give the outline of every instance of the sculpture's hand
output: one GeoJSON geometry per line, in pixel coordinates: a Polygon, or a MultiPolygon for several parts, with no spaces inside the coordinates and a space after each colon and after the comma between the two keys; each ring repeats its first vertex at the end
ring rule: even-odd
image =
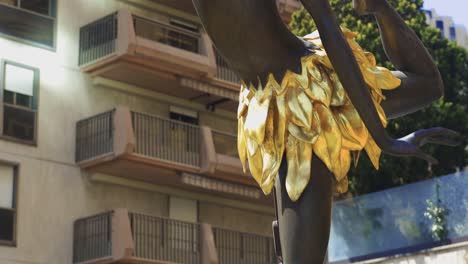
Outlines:
{"type": "Polygon", "coordinates": [[[459,138],[460,134],[452,130],[440,127],[434,127],[436,128],[425,129],[419,130],[397,140],[393,140],[390,144],[383,149],[383,151],[389,154],[397,156],[412,156],[420,158],[425,160],[433,164],[438,164],[437,160],[420,149],[424,144],[429,143],[440,144],[438,145],[455,146],[460,144],[459,138]]]}

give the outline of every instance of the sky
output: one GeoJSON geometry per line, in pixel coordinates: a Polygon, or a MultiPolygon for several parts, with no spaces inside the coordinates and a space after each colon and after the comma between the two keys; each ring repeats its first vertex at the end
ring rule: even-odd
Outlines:
{"type": "Polygon", "coordinates": [[[427,9],[434,8],[439,16],[451,16],[456,24],[464,25],[468,30],[468,0],[424,0],[424,8],[427,9]]]}

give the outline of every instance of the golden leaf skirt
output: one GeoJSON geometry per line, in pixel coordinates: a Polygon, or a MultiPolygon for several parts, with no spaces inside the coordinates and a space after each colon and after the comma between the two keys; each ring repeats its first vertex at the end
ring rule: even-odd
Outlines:
{"type": "MultiPolygon", "coordinates": [[[[252,175],[265,194],[269,194],[273,187],[284,153],[287,161],[286,189],[291,200],[296,201],[305,189],[311,176],[311,162],[313,153],[321,159],[336,178],[335,193],[345,193],[348,188],[347,174],[350,168],[352,154],[356,163],[360,150],[365,149],[374,166],[378,170],[381,151],[374,141],[347,95],[335,72],[323,47],[318,33],[315,32],[303,38],[320,48],[301,59],[302,73],[297,74],[288,70],[279,84],[271,73],[264,87],[248,86],[242,81],[238,111],[238,151],[244,170],[248,167],[252,175]]],[[[388,69],[377,66],[374,56],[370,53],[363,51],[354,39],[357,34],[346,29],[342,30],[351,48],[370,91],[372,99],[382,122],[385,127],[387,123],[384,111],[380,104],[384,98],[381,89],[394,89],[400,85],[400,80],[392,75],[388,69]]]]}

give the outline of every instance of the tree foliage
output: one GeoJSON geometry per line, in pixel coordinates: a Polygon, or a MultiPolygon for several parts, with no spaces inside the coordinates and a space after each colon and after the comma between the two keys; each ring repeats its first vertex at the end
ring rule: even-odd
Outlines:
{"type": "MultiPolygon", "coordinates": [[[[462,143],[459,147],[431,146],[423,147],[440,161],[440,165],[430,166],[425,162],[414,158],[392,157],[384,154],[381,159],[381,169],[375,172],[367,158],[361,158],[357,167],[352,169],[349,174],[351,193],[355,195],[372,192],[441,175],[449,174],[465,167],[468,162],[468,152],[466,148],[468,141],[468,51],[443,38],[438,30],[427,25],[425,19],[422,0],[388,0],[420,38],[435,61],[441,73],[445,86],[445,98],[435,102],[429,107],[410,115],[390,121],[387,131],[395,137],[400,137],[419,129],[440,126],[449,128],[460,132],[463,136],[462,143]]],[[[359,16],[354,12],[352,0],[330,0],[332,8],[340,25],[359,33],[357,40],[363,48],[374,53],[379,64],[392,69],[393,65],[389,61],[384,52],[378,27],[373,16],[359,16]]],[[[306,10],[302,9],[293,14],[290,28],[296,35],[303,36],[315,30],[315,24],[306,10]]]]}

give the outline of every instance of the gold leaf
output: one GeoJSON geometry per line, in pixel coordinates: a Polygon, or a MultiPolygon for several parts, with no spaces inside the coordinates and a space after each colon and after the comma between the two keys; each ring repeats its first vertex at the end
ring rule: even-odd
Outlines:
{"type": "Polygon", "coordinates": [[[366,143],[365,150],[374,167],[378,170],[379,168],[379,161],[381,153],[381,150],[375,142],[373,138],[369,134],[367,145],[366,143]]]}
{"type": "Polygon", "coordinates": [[[240,160],[242,164],[243,168],[243,172],[246,173],[246,164],[247,152],[246,141],[244,135],[244,124],[245,118],[246,117],[242,116],[238,119],[238,129],[237,146],[240,160]]]}
{"type": "Polygon", "coordinates": [[[330,109],[319,103],[315,103],[314,107],[318,114],[320,119],[320,125],[322,129],[320,134],[314,146],[314,151],[317,155],[326,164],[330,171],[334,172],[333,162],[337,160],[340,154],[340,150],[342,146],[342,137],[337,124],[330,109]]]}
{"type": "Polygon", "coordinates": [[[297,125],[301,127],[305,127],[307,128],[311,126],[312,110],[312,104],[304,93],[300,93],[298,88],[292,88],[286,93],[285,98],[287,102],[287,108],[290,120],[297,125]]]}
{"type": "Polygon", "coordinates": [[[319,134],[317,131],[305,131],[305,129],[301,128],[290,122],[288,125],[288,132],[292,135],[297,139],[305,143],[311,144],[315,144],[319,134]]]}
{"type": "Polygon", "coordinates": [[[346,177],[344,177],[341,181],[336,183],[335,188],[336,192],[340,194],[345,193],[348,191],[348,178],[346,177]]]}
{"type": "Polygon", "coordinates": [[[364,147],[367,142],[368,132],[364,124],[360,118],[355,108],[351,105],[349,106],[345,106],[333,109],[333,113],[336,121],[339,127],[341,133],[343,137],[343,147],[349,150],[360,150],[364,147]]]}
{"type": "Polygon", "coordinates": [[[257,183],[261,186],[262,182],[263,161],[262,157],[262,154],[259,150],[253,155],[249,155],[248,158],[249,165],[249,169],[253,177],[257,183]]]}
{"type": "Polygon", "coordinates": [[[267,117],[270,100],[266,100],[262,103],[259,103],[256,97],[253,97],[248,108],[246,120],[244,126],[247,136],[255,140],[258,144],[262,144],[264,139],[265,128],[265,124],[267,117]]]}
{"type": "Polygon", "coordinates": [[[337,159],[335,168],[336,166],[335,173],[336,171],[335,177],[338,182],[342,181],[346,176],[350,168],[351,160],[351,158],[350,151],[342,148],[340,151],[340,156],[338,160],[337,159]]]}
{"type": "Polygon", "coordinates": [[[308,144],[300,143],[291,135],[288,137],[288,141],[286,149],[286,154],[288,165],[286,180],[286,190],[289,196],[292,201],[297,201],[309,182],[311,175],[312,145],[308,144]]]}

